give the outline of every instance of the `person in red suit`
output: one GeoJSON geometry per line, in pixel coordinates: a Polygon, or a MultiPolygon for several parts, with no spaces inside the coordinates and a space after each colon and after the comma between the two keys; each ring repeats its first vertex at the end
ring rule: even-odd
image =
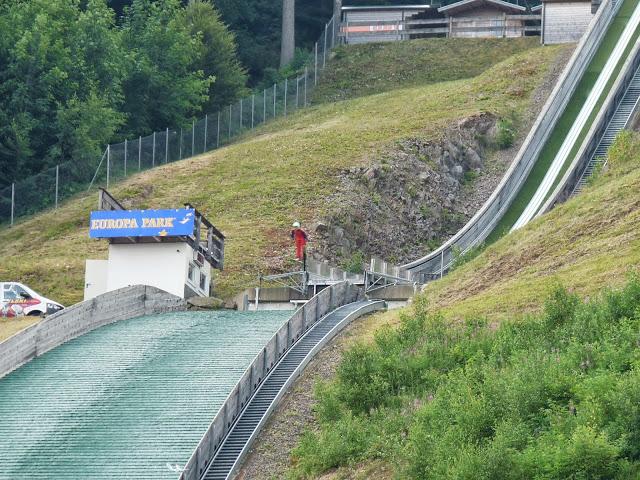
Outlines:
{"type": "Polygon", "coordinates": [[[296,256],[299,261],[304,261],[305,255],[305,248],[308,238],[306,233],[301,228],[301,223],[297,221],[293,223],[293,229],[291,232],[291,238],[295,241],[296,249],[296,256]]]}

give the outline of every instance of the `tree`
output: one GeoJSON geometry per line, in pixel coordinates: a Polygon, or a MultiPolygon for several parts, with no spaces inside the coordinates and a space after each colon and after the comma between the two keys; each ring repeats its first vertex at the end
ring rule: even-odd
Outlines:
{"type": "Polygon", "coordinates": [[[295,51],[295,0],[282,0],[282,24],[281,47],[280,67],[283,67],[288,64],[293,60],[295,51]]]}
{"type": "Polygon", "coordinates": [[[185,27],[192,37],[200,40],[200,49],[192,67],[193,71],[202,71],[207,78],[214,78],[215,80],[210,86],[208,93],[209,98],[204,107],[205,111],[212,112],[235,101],[249,92],[246,86],[247,74],[237,58],[237,47],[235,41],[235,37],[222,22],[219,14],[211,3],[201,0],[192,0],[187,7],[184,18],[185,27]]]}

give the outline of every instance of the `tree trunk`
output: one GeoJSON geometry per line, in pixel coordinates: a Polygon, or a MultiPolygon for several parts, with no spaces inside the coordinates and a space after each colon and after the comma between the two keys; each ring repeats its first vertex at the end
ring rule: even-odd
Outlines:
{"type": "Polygon", "coordinates": [[[282,30],[281,49],[281,55],[280,66],[283,67],[291,62],[294,58],[295,44],[295,0],[283,0],[282,30]]]}
{"type": "Polygon", "coordinates": [[[334,11],[333,16],[334,14],[335,21],[340,22],[341,18],[342,0],[334,0],[334,11]]]}

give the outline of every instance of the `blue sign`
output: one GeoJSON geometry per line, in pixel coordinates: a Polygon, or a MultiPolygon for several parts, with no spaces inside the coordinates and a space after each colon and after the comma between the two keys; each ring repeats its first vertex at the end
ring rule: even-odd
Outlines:
{"type": "Polygon", "coordinates": [[[95,211],[90,214],[90,238],[148,237],[161,237],[188,236],[194,234],[195,216],[195,209],[178,209],[172,210],[95,211]]]}

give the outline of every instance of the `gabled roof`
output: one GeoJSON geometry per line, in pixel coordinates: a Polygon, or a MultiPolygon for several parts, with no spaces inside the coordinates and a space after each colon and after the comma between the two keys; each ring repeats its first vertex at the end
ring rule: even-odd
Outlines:
{"type": "Polygon", "coordinates": [[[422,5],[389,5],[367,6],[343,6],[341,11],[355,11],[362,10],[366,11],[371,10],[405,10],[424,9],[428,9],[433,7],[429,4],[424,4],[422,5]]]}
{"type": "Polygon", "coordinates": [[[462,11],[487,5],[493,6],[505,11],[514,12],[526,12],[526,7],[522,6],[502,0],[461,0],[454,3],[438,8],[438,12],[447,13],[457,13],[462,11]]]}

